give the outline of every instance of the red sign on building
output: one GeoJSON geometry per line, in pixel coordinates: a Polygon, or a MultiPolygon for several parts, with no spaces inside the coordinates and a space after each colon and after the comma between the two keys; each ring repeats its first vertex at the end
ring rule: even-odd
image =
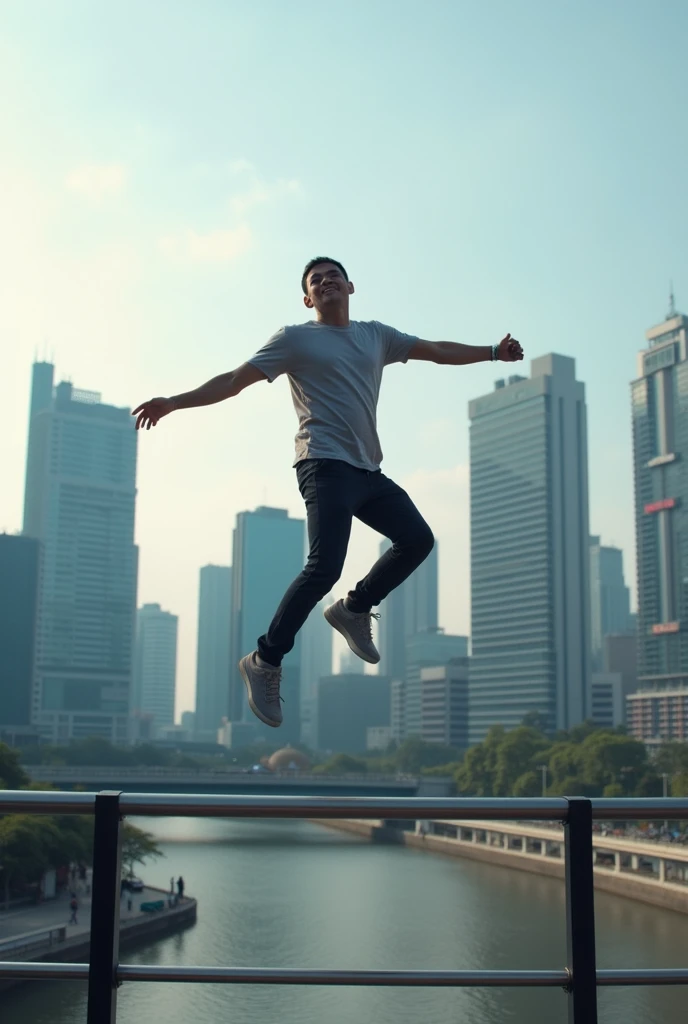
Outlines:
{"type": "Polygon", "coordinates": [[[676,503],[676,499],[672,498],[666,498],[644,505],[644,512],[647,514],[655,513],[663,510],[675,508],[676,503]]]}
{"type": "Polygon", "coordinates": [[[671,622],[659,623],[652,625],[652,633],[656,635],[679,632],[680,624],[677,620],[671,622]]]}

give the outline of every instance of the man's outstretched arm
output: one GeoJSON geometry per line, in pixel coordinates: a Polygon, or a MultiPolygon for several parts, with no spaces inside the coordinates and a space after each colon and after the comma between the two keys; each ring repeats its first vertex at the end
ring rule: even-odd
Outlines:
{"type": "Polygon", "coordinates": [[[408,358],[412,360],[430,361],[441,365],[464,365],[493,360],[512,362],[523,360],[523,351],[520,343],[508,333],[496,346],[473,346],[450,342],[441,342],[419,341],[411,348],[408,358]]]}
{"type": "Polygon", "coordinates": [[[236,396],[247,387],[261,380],[267,379],[267,375],[251,363],[245,363],[237,369],[213,378],[194,390],[171,397],[159,397],[148,400],[133,410],[132,415],[136,416],[136,429],[150,429],[164,416],[175,410],[193,408],[217,403],[236,396]]]}

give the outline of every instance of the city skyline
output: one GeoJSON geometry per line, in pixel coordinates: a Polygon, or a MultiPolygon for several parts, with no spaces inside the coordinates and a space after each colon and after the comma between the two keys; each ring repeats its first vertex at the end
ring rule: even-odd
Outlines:
{"type": "MultiPolygon", "coordinates": [[[[194,678],[194,683],[193,687],[185,686],[180,687],[178,681],[177,688],[177,719],[183,709],[188,708],[196,707],[196,698],[197,674],[194,678]]],[[[439,544],[428,560],[431,564],[429,569],[425,564],[420,568],[424,578],[424,594],[430,584],[429,578],[425,579],[430,571],[433,579],[437,579],[438,571],[437,560],[439,544]]],[[[337,658],[349,649],[342,650],[341,640],[337,637],[333,637],[334,644],[340,648],[336,653],[337,658]]],[[[37,370],[40,378],[40,373],[52,364],[34,363],[34,374],[37,370]]],[[[196,661],[196,674],[198,670],[197,660],[198,656],[198,638],[193,651],[194,660],[196,661]]],[[[381,552],[385,547],[385,540],[379,542],[381,552]]],[[[383,602],[382,610],[384,615],[385,608],[383,602]]],[[[27,477],[27,488],[28,486],[28,475],[27,477]]],[[[426,600],[429,600],[427,593],[426,600]]],[[[401,588],[403,593],[404,588],[401,588]]]]}
{"type": "MultiPolygon", "coordinates": [[[[128,14],[94,5],[46,5],[39,20],[21,3],[5,11],[0,86],[13,100],[0,141],[3,299],[0,321],[6,344],[0,407],[0,461],[4,468],[0,527],[12,532],[21,527],[26,393],[33,353],[51,354],[66,373],[102,389],[105,402],[131,408],[153,394],[181,392],[246,360],[281,324],[305,318],[298,279],[306,259],[322,251],[342,259],[356,285],[351,312],[430,338],[489,344],[510,330],[523,342],[527,360],[553,348],[573,356],[588,390],[592,532],[624,550],[628,580],[635,586],[632,461],[628,431],[628,386],[644,328],[663,318],[673,277],[678,308],[688,305],[688,260],[683,242],[688,209],[683,170],[688,143],[677,131],[688,97],[680,62],[666,60],[666,42],[688,28],[688,9],[630,5],[620,18],[617,5],[558,5],[436,6],[420,20],[397,5],[389,39],[389,4],[369,5],[363,33],[329,9],[321,14],[324,45],[283,74],[284,47],[301,53],[305,5],[264,4],[262,11],[213,3],[194,6],[170,23],[165,6],[153,0],[138,12],[134,36],[128,14]],[[338,135],[304,146],[304,101],[318,81],[336,81],[338,135]],[[112,50],[126,55],[127,88],[110,72],[112,50]],[[207,59],[191,63],[184,58],[188,39],[201,40],[207,59]],[[360,75],[349,74],[352,48],[360,56],[360,75]],[[236,100],[252,80],[251,105],[236,100]],[[656,159],[671,137],[672,160],[656,159]],[[404,160],[389,162],[393,149],[404,150],[404,160]]],[[[216,408],[176,414],[140,440],[136,541],[142,550],[139,602],[162,601],[180,615],[180,704],[193,704],[199,566],[227,562],[227,526],[239,511],[265,503],[303,512],[291,467],[295,425],[287,387],[278,381],[216,408]]],[[[379,419],[385,470],[411,492],[440,541],[444,570],[440,583],[441,622],[450,632],[468,633],[468,448],[465,404],[493,384],[494,368],[483,364],[451,372],[431,366],[391,367],[384,380],[379,419]]],[[[341,590],[363,576],[376,556],[378,538],[356,529],[341,590]]]]}

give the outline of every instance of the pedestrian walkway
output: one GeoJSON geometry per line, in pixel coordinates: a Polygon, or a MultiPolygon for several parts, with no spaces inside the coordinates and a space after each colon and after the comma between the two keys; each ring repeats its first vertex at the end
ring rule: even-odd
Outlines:
{"type": "MultiPolygon", "coordinates": [[[[3,940],[35,931],[52,929],[65,926],[67,940],[90,935],[91,895],[86,893],[85,888],[90,894],[90,886],[84,887],[82,882],[81,891],[68,889],[59,893],[56,897],[39,904],[28,905],[5,912],[0,909],[0,944],[3,940]],[[71,915],[70,902],[72,891],[76,891],[79,905],[77,913],[78,925],[68,924],[71,915]]],[[[124,893],[120,905],[120,917],[122,921],[148,916],[145,912],[141,912],[140,907],[143,902],[165,900],[165,906],[170,893],[147,887],[142,892],[124,893]],[[128,910],[128,900],[131,900],[132,910],[128,910]]]]}

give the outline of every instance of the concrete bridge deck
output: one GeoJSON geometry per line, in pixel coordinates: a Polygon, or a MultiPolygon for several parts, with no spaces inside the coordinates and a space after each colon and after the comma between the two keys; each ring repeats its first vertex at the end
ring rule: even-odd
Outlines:
{"type": "Polygon", "coordinates": [[[162,767],[75,766],[28,765],[24,767],[32,781],[53,784],[63,790],[79,788],[89,791],[108,790],[151,793],[210,793],[230,795],[278,794],[326,796],[445,796],[449,794],[450,779],[409,775],[350,774],[339,776],[291,770],[276,772],[253,772],[240,769],[185,769],[162,767]]]}

